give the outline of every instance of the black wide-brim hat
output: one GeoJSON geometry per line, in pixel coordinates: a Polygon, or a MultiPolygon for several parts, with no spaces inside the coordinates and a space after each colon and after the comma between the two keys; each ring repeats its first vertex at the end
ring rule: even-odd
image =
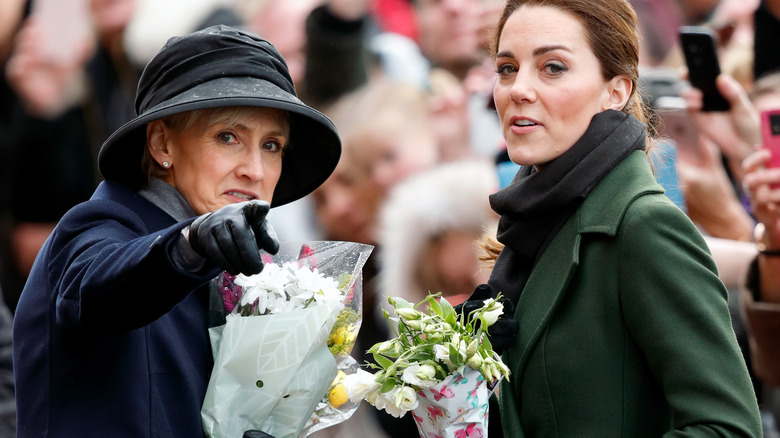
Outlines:
{"type": "Polygon", "coordinates": [[[134,188],[141,188],[149,178],[142,171],[142,157],[146,142],[146,123],[174,114],[208,108],[235,106],[265,107],[287,111],[290,119],[290,145],[284,152],[281,175],[274,192],[272,206],[282,205],[306,196],[325,181],[335,168],[340,156],[341,144],[336,128],[327,117],[298,99],[285,61],[272,44],[254,34],[220,24],[183,36],[171,38],[145,68],[140,78],[135,103],[136,117],[115,131],[102,145],[98,158],[99,170],[106,180],[118,181],[134,188]]]}

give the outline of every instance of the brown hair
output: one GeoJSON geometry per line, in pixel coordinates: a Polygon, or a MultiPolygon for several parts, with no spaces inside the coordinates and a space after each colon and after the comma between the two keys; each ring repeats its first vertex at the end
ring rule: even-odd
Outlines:
{"type": "Polygon", "coordinates": [[[633,115],[642,122],[647,122],[647,110],[639,94],[638,86],[639,68],[639,39],[636,13],[627,0],[508,0],[497,23],[491,44],[491,54],[495,58],[502,32],[510,16],[524,6],[552,7],[571,14],[578,18],[585,29],[589,44],[599,62],[604,79],[609,80],[619,75],[624,75],[632,81],[632,92],[622,112],[633,115]]]}
{"type": "MultiPolygon", "coordinates": [[[[639,45],[638,20],[635,11],[627,0],[508,0],[497,23],[490,47],[492,57],[496,56],[501,35],[510,16],[524,6],[551,7],[573,15],[581,22],[585,30],[589,45],[598,60],[605,80],[609,80],[619,75],[624,75],[632,81],[631,95],[622,111],[635,116],[640,121],[647,122],[650,114],[642,98],[638,88],[639,68],[639,45]]],[[[479,259],[483,268],[491,269],[503,246],[495,237],[495,230],[487,230],[476,243],[479,251],[479,259]]],[[[652,130],[648,130],[647,142],[648,146],[652,144],[652,130]]]]}

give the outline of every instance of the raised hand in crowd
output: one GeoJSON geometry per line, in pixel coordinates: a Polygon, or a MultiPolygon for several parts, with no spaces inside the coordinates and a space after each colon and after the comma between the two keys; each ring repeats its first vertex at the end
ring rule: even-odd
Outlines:
{"type": "Polygon", "coordinates": [[[32,16],[25,23],[17,36],[16,44],[6,67],[6,73],[9,84],[18,95],[28,113],[39,118],[53,118],[60,115],[71,106],[80,102],[84,89],[81,75],[83,67],[94,51],[95,43],[91,38],[82,39],[78,49],[59,59],[53,59],[45,55],[45,44],[42,25],[32,16]]]}
{"type": "Polygon", "coordinates": [[[750,102],[744,88],[731,76],[721,74],[717,79],[716,84],[718,89],[730,104],[730,110],[723,112],[702,112],[703,93],[695,88],[690,88],[683,91],[681,95],[686,101],[688,109],[696,125],[701,133],[715,143],[727,159],[729,169],[737,180],[741,180],[741,162],[753,151],[753,146],[759,142],[759,118],[758,113],[750,102]]]}
{"type": "Polygon", "coordinates": [[[709,234],[718,238],[747,241],[751,238],[754,222],[738,198],[721,159],[720,149],[708,138],[700,135],[697,143],[678,148],[677,157],[677,172],[686,201],[688,216],[709,234]]]}
{"type": "Polygon", "coordinates": [[[745,173],[743,184],[749,196],[753,215],[759,223],[756,229],[755,237],[760,255],[758,259],[760,276],[759,291],[758,295],[762,301],[780,302],[780,275],[766,275],[766,273],[775,273],[780,272],[780,257],[771,253],[775,251],[780,252],[780,187],[780,169],[767,167],[771,154],[767,149],[758,148],[744,161],[743,166],[745,173]]]}

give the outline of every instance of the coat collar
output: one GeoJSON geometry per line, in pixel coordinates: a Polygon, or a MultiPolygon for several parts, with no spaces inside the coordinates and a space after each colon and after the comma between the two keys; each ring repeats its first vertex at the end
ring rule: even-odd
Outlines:
{"type": "Polygon", "coordinates": [[[611,236],[615,235],[625,212],[633,200],[642,195],[652,193],[664,194],[664,189],[657,183],[650,168],[650,161],[644,151],[635,151],[609,173],[587,198],[578,210],[579,233],[603,233],[611,236]]]}
{"type": "Polygon", "coordinates": [[[634,199],[645,194],[665,192],[656,182],[649,167],[649,161],[644,151],[635,151],[617,166],[605,177],[564,225],[550,243],[532,272],[517,304],[515,319],[519,325],[517,343],[507,354],[520,358],[514,364],[512,372],[517,374],[523,367],[531,349],[545,329],[551,316],[561,299],[579,264],[580,245],[583,233],[601,233],[614,236],[628,207],[634,199]]]}
{"type": "Polygon", "coordinates": [[[150,229],[156,230],[166,228],[176,223],[175,219],[135,191],[120,183],[112,181],[102,181],[92,196],[93,199],[108,199],[119,203],[133,210],[146,225],[150,229]]]}

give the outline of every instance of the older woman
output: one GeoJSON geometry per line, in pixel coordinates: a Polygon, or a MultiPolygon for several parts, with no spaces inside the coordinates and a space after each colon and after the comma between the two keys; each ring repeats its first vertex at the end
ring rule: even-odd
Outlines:
{"type": "Polygon", "coordinates": [[[221,271],[252,274],[262,270],[259,249],[275,252],[279,243],[265,219],[270,207],[294,201],[316,188],[334,169],[340,153],[340,141],[330,120],[298,100],[284,60],[270,43],[251,34],[220,25],[170,40],[144,70],[136,99],[137,117],[116,131],[102,146],[98,162],[105,179],[89,201],[72,209],[61,220],[39,254],[21,298],[14,324],[14,342],[19,436],[202,437],[200,411],[213,361],[208,336],[209,293],[207,283],[221,271]]]}
{"type": "Polygon", "coordinates": [[[505,437],[570,437],[762,436],[755,394],[730,322],[726,292],[704,241],[688,218],[663,195],[663,189],[655,182],[645,150],[648,142],[637,86],[639,49],[635,14],[627,0],[510,0],[502,13],[494,43],[495,64],[498,75],[493,94],[511,159],[522,166],[511,185],[491,196],[491,205],[501,216],[496,238],[504,245],[488,283],[495,294],[500,291],[516,304],[517,339],[504,355],[513,377],[500,388],[501,416],[505,437]]]}

